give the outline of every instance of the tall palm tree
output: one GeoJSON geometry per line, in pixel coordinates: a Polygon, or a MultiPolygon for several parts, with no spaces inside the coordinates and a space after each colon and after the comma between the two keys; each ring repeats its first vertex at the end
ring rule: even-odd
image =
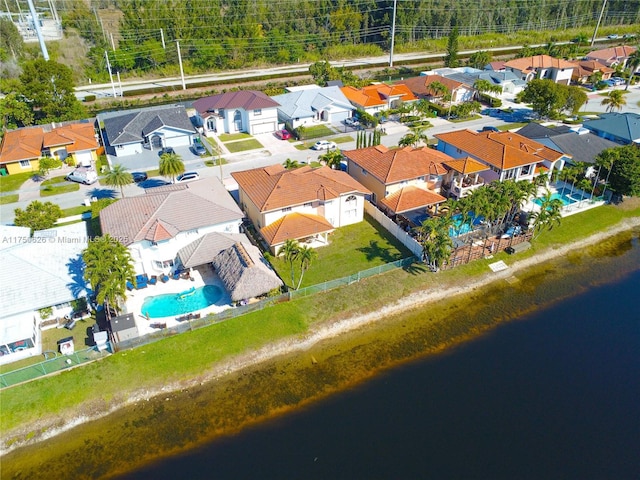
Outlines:
{"type": "Polygon", "coordinates": [[[626,85],[625,90],[628,90],[636,69],[640,66],[640,49],[638,49],[632,53],[627,60],[627,66],[629,69],[629,76],[626,85]]]}
{"type": "Polygon", "coordinates": [[[297,160],[293,160],[289,158],[287,158],[283,164],[284,168],[288,170],[290,170],[298,168],[300,166],[298,161],[297,160]]]}
{"type": "Polygon", "coordinates": [[[614,110],[621,110],[626,104],[626,100],[622,90],[611,90],[602,101],[601,105],[607,105],[607,112],[611,112],[614,110]]]}
{"type": "Polygon", "coordinates": [[[179,175],[185,171],[185,166],[181,158],[178,154],[174,153],[166,153],[161,155],[159,163],[159,172],[162,176],[171,178],[172,182],[175,181],[176,176],[179,175]]]}
{"type": "Polygon", "coordinates": [[[294,263],[299,253],[300,247],[297,241],[293,239],[287,239],[284,243],[279,252],[279,253],[283,254],[285,261],[289,264],[290,268],[291,280],[291,287],[294,288],[295,284],[295,274],[294,263]]]}
{"type": "Polygon", "coordinates": [[[410,132],[403,136],[397,144],[401,147],[412,146],[416,148],[422,143],[426,144],[428,141],[428,136],[424,133],[425,127],[420,126],[410,127],[410,132]]]}
{"type": "Polygon", "coordinates": [[[84,277],[90,284],[96,295],[96,303],[110,305],[118,310],[119,301],[125,297],[127,281],[133,281],[135,274],[134,263],[129,251],[125,246],[107,234],[90,243],[87,248],[83,251],[82,256],[85,266],[84,277]]]}
{"type": "Polygon", "coordinates": [[[442,83],[438,81],[435,81],[428,85],[428,90],[432,97],[440,97],[449,93],[449,89],[442,83]]]}
{"type": "Polygon", "coordinates": [[[122,164],[117,164],[107,173],[103,179],[103,182],[107,185],[121,188],[120,189],[121,197],[124,198],[125,196],[123,190],[123,186],[133,183],[133,178],[131,173],[127,172],[122,164]]]}
{"type": "Polygon", "coordinates": [[[552,197],[551,191],[547,190],[544,196],[540,198],[540,210],[531,214],[533,221],[533,226],[535,234],[534,239],[545,229],[551,230],[556,225],[560,225],[561,221],[561,210],[563,205],[561,200],[552,197]]]}
{"type": "Polygon", "coordinates": [[[317,258],[317,252],[312,248],[308,246],[301,246],[298,251],[297,258],[300,263],[300,267],[301,271],[299,281],[296,290],[300,288],[303,278],[304,274],[308,269],[313,261],[317,258]]]}
{"type": "Polygon", "coordinates": [[[438,271],[443,263],[449,258],[453,244],[449,234],[449,229],[452,224],[451,218],[447,216],[432,217],[424,221],[421,228],[423,234],[421,243],[423,248],[422,255],[423,259],[429,266],[432,271],[438,271]]]}

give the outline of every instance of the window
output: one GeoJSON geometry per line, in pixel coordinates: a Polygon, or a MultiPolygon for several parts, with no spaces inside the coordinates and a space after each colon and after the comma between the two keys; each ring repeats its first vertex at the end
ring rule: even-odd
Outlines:
{"type": "Polygon", "coordinates": [[[308,203],[304,203],[303,206],[304,207],[312,207],[312,203],[310,202],[306,202],[308,203]]]}
{"type": "Polygon", "coordinates": [[[531,171],[531,165],[526,165],[522,167],[521,171],[521,175],[529,175],[531,171]]]}
{"type": "Polygon", "coordinates": [[[290,207],[286,207],[282,209],[282,212],[289,212],[293,209],[290,207]]]}
{"type": "Polygon", "coordinates": [[[22,168],[29,168],[31,165],[30,161],[28,160],[21,160],[19,163],[22,168]]]}
{"type": "Polygon", "coordinates": [[[367,175],[367,171],[363,168],[361,170],[363,175],[367,176],[365,175],[367,175]]]}
{"type": "Polygon", "coordinates": [[[456,148],[456,150],[458,154],[462,154],[463,153],[461,149],[460,148],[456,148]]]}
{"type": "Polygon", "coordinates": [[[515,178],[515,170],[513,169],[509,170],[506,170],[504,173],[504,179],[511,179],[515,178]]]}
{"type": "Polygon", "coordinates": [[[420,177],[419,176],[417,180],[421,182],[424,182],[425,181],[425,177],[423,176],[420,177]]]}
{"type": "Polygon", "coordinates": [[[260,116],[262,114],[262,110],[260,109],[254,109],[253,114],[254,112],[254,116],[260,116]]]}

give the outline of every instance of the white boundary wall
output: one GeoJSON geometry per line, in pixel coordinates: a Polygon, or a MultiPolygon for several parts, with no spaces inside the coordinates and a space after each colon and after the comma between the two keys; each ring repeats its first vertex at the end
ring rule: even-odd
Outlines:
{"type": "Polygon", "coordinates": [[[414,254],[418,259],[422,259],[422,246],[406,232],[370,202],[364,202],[364,211],[378,222],[414,254]]]}

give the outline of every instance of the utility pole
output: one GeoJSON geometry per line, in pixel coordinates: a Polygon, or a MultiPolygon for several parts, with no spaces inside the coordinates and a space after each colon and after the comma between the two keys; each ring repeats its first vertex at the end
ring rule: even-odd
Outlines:
{"type": "Polygon", "coordinates": [[[396,12],[397,4],[397,0],[394,0],[393,7],[392,21],[391,36],[390,54],[389,63],[389,67],[392,68],[393,66],[393,58],[394,48],[395,34],[396,12]]]}
{"type": "Polygon", "coordinates": [[[180,71],[182,83],[183,90],[186,90],[185,78],[184,77],[183,67],[180,49],[179,42],[180,41],[176,40],[177,50],[179,62],[180,71]]]}
{"type": "Polygon", "coordinates": [[[109,60],[107,50],[105,50],[105,55],[107,67],[109,74],[111,84],[113,93],[113,97],[116,98],[117,96],[115,86],[113,81],[113,77],[109,60]]]}
{"type": "Polygon", "coordinates": [[[110,38],[113,52],[114,50],[114,53],[116,49],[113,35],[114,34],[110,33],[110,38]]]}
{"type": "Polygon", "coordinates": [[[594,45],[597,34],[598,29],[600,25],[605,9],[607,0],[603,0],[603,4],[602,7],[594,32],[591,42],[591,47],[595,46],[594,45]]]}
{"type": "Polygon", "coordinates": [[[162,42],[163,49],[166,49],[165,40],[162,27],[161,29],[160,27],[161,42],[162,42]]]}
{"type": "Polygon", "coordinates": [[[40,26],[39,20],[32,0],[28,0],[28,3],[34,26],[39,42],[43,56],[45,61],[49,61],[49,55],[47,49],[42,32],[40,26]]]}

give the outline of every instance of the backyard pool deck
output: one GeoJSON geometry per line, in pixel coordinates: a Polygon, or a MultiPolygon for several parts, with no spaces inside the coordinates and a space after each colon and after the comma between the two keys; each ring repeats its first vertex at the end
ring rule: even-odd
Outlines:
{"type": "MultiPolygon", "coordinates": [[[[577,196],[583,195],[588,198],[572,204],[564,206],[561,210],[561,216],[564,217],[583,212],[590,209],[606,204],[605,200],[593,200],[589,199],[590,195],[574,187],[573,190],[577,196]]],[[[571,190],[571,184],[569,184],[559,181],[554,184],[549,186],[548,189],[551,193],[558,193],[564,189],[571,190]]],[[[523,210],[527,212],[540,212],[540,206],[533,201],[530,201],[524,206],[523,210]]],[[[542,197],[546,194],[547,188],[545,187],[540,187],[536,196],[536,198],[542,197]]]]}
{"type": "Polygon", "coordinates": [[[144,300],[148,297],[166,294],[177,294],[188,290],[193,287],[198,288],[207,285],[214,285],[218,287],[224,292],[221,298],[214,304],[208,307],[191,313],[199,314],[203,317],[212,313],[218,313],[231,307],[231,299],[222,282],[216,274],[211,266],[202,266],[190,271],[190,277],[194,280],[182,278],[175,280],[171,278],[165,283],[160,281],[143,289],[128,291],[126,299],[126,313],[133,313],[140,337],[159,330],[153,324],[165,324],[168,329],[182,323],[176,319],[179,315],[147,319],[141,310],[144,300]]]}

